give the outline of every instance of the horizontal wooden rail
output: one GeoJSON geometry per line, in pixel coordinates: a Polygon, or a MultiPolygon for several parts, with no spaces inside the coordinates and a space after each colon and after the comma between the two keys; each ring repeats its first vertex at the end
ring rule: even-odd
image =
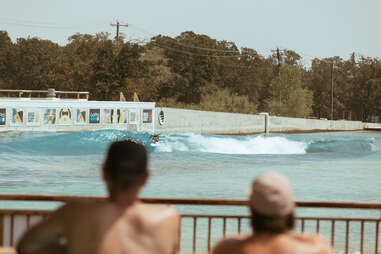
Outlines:
{"type": "MultiPolygon", "coordinates": [[[[381,214],[371,218],[361,217],[361,213],[354,217],[341,216],[341,209],[332,216],[306,216],[296,217],[297,225],[294,232],[322,233],[331,243],[335,248],[343,253],[349,253],[354,252],[379,254],[379,239],[381,220],[381,214]]],[[[179,231],[179,248],[190,253],[210,253],[216,240],[214,236],[224,237],[229,234],[247,233],[250,228],[250,215],[218,214],[201,214],[189,212],[180,214],[181,220],[179,231]]],[[[35,221],[44,219],[53,211],[46,209],[0,209],[0,245],[13,246],[23,230],[28,230],[35,221]]],[[[244,207],[248,205],[247,200],[204,199],[170,198],[142,198],[142,202],[165,204],[195,206],[239,206],[244,207]]],[[[65,202],[83,200],[101,201],[108,198],[104,196],[78,196],[56,195],[31,195],[9,194],[0,194],[0,201],[21,202],[27,201],[40,202],[65,202]]],[[[325,209],[337,208],[342,209],[360,209],[381,211],[381,204],[375,203],[331,202],[322,202],[300,201],[295,203],[300,208],[325,209]]]]}
{"type": "MultiPolygon", "coordinates": [[[[20,90],[4,89],[0,89],[0,93],[48,93],[48,90],[20,90]]],[[[56,94],[89,94],[89,92],[85,91],[55,91],[56,94]]]]}
{"type": "MultiPolygon", "coordinates": [[[[247,206],[248,204],[247,200],[218,199],[204,199],[182,198],[141,198],[142,201],[146,203],[159,204],[186,205],[199,205],[222,206],[247,206]]],[[[99,201],[104,200],[108,197],[102,196],[78,196],[56,195],[31,195],[9,194],[0,194],[0,200],[7,201],[44,201],[63,202],[83,200],[90,200],[99,201]]],[[[350,202],[327,202],[305,201],[296,201],[296,206],[303,208],[341,208],[364,209],[381,209],[381,203],[372,203],[350,202]]]]}
{"type": "Polygon", "coordinates": [[[6,94],[6,97],[13,98],[13,97],[24,98],[41,98],[41,94],[45,94],[49,97],[63,98],[67,98],[72,97],[72,99],[76,98],[77,99],[81,99],[82,96],[86,100],[88,100],[89,96],[89,92],[85,91],[59,91],[51,90],[53,91],[47,90],[20,90],[4,89],[0,89],[0,95],[2,94],[6,94]],[[54,92],[51,95],[50,92],[54,92]]]}

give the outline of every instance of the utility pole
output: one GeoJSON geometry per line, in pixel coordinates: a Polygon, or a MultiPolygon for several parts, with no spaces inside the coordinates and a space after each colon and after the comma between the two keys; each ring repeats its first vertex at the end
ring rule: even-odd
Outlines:
{"type": "Polygon", "coordinates": [[[271,52],[276,53],[277,61],[277,70],[279,76],[280,74],[281,61],[282,55],[281,57],[280,49],[278,48],[275,50],[271,50],[271,52]]]}
{"type": "Polygon", "coordinates": [[[281,57],[279,48],[277,48],[276,53],[277,53],[278,65],[278,75],[280,75],[281,60],[281,57]]]}
{"type": "Polygon", "coordinates": [[[120,26],[128,27],[128,24],[120,24],[118,20],[116,23],[117,24],[109,24],[114,27],[115,25],[116,29],[116,38],[117,46],[119,49],[119,32],[120,26]]]}
{"type": "Polygon", "coordinates": [[[278,47],[276,51],[278,62],[278,70],[279,84],[279,88],[278,86],[279,92],[279,111],[281,107],[281,90],[280,83],[281,85],[280,81],[281,83],[280,76],[281,61],[281,57],[279,48],[278,47]]]}
{"type": "Polygon", "coordinates": [[[333,110],[334,106],[333,99],[334,101],[333,86],[333,74],[334,64],[332,60],[331,65],[331,120],[333,120],[333,110]]]}
{"type": "Polygon", "coordinates": [[[282,57],[280,51],[279,46],[276,50],[272,50],[273,53],[276,53],[277,61],[277,67],[278,77],[279,81],[278,79],[279,84],[278,88],[279,92],[279,110],[281,107],[281,86],[280,81],[281,83],[280,76],[281,60],[282,57]]]}

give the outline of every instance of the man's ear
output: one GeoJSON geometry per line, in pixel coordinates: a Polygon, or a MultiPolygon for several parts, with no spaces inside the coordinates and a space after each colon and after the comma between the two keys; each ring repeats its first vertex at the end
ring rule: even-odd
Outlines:
{"type": "Polygon", "coordinates": [[[253,207],[249,205],[249,209],[251,214],[254,215],[252,214],[256,213],[254,209],[252,208],[253,207]]]}
{"type": "Polygon", "coordinates": [[[147,170],[144,174],[143,184],[144,186],[147,182],[150,176],[150,174],[147,170]]]}
{"type": "Polygon", "coordinates": [[[106,170],[105,171],[105,166],[106,165],[102,164],[102,177],[104,181],[107,181],[108,180],[108,176],[106,170]]]}

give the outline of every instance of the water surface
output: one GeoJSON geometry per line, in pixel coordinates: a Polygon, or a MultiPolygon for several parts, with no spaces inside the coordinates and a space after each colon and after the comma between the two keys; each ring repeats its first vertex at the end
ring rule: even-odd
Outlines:
{"type": "MultiPolygon", "coordinates": [[[[117,139],[130,138],[144,143],[149,150],[151,177],[141,195],[145,197],[212,198],[245,199],[245,193],[254,177],[267,170],[278,171],[288,176],[291,180],[296,200],[317,201],[381,202],[381,134],[376,132],[293,134],[273,134],[269,136],[258,135],[248,136],[228,136],[184,134],[161,135],[159,145],[155,147],[150,146],[150,135],[146,133],[134,133],[126,131],[103,130],[99,131],[68,133],[40,132],[17,132],[0,134],[0,193],[35,194],[92,195],[106,195],[100,172],[100,168],[109,143],[117,139]]],[[[229,208],[193,207],[189,208],[179,207],[182,212],[213,213],[247,213],[245,209],[229,208]]],[[[38,203],[18,203],[0,202],[0,208],[24,207],[48,208],[49,205],[38,203]]],[[[322,211],[312,210],[309,214],[323,216],[346,214],[336,211],[322,211]]],[[[367,237],[373,237],[373,228],[366,232],[367,237]]],[[[191,235],[191,224],[184,229],[191,235]]],[[[355,216],[359,216],[359,212],[351,212],[355,216]]],[[[344,229],[336,230],[342,233],[344,229]]]]}

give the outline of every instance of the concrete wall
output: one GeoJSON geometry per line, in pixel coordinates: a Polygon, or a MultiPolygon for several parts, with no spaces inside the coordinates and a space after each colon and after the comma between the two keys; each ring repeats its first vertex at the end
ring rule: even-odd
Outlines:
{"type": "MultiPolygon", "coordinates": [[[[155,133],[185,133],[189,132],[207,134],[237,134],[264,133],[265,129],[265,116],[261,115],[254,115],[203,111],[178,109],[172,108],[156,108],[155,129],[155,133]],[[164,111],[164,124],[159,123],[160,111],[164,111]]],[[[362,130],[368,125],[374,128],[378,126],[381,130],[381,124],[368,124],[357,121],[345,121],[343,120],[337,121],[310,119],[270,116],[270,132],[297,132],[320,131],[339,131],[362,130]]]]}
{"type": "Polygon", "coordinates": [[[156,108],[155,129],[157,133],[188,133],[219,134],[233,134],[256,133],[262,133],[265,129],[264,122],[265,118],[261,115],[253,115],[229,113],[215,112],[169,108],[156,108]],[[158,120],[161,109],[164,113],[164,123],[161,125],[158,120]]]}
{"type": "Polygon", "coordinates": [[[370,130],[381,130],[381,124],[379,123],[364,123],[364,128],[370,130]]]}
{"type": "Polygon", "coordinates": [[[342,120],[338,121],[322,120],[313,119],[295,118],[284,117],[270,116],[270,132],[275,132],[308,131],[322,130],[321,131],[341,130],[345,131],[350,130],[363,130],[363,123],[359,121],[346,121],[342,120]]]}

